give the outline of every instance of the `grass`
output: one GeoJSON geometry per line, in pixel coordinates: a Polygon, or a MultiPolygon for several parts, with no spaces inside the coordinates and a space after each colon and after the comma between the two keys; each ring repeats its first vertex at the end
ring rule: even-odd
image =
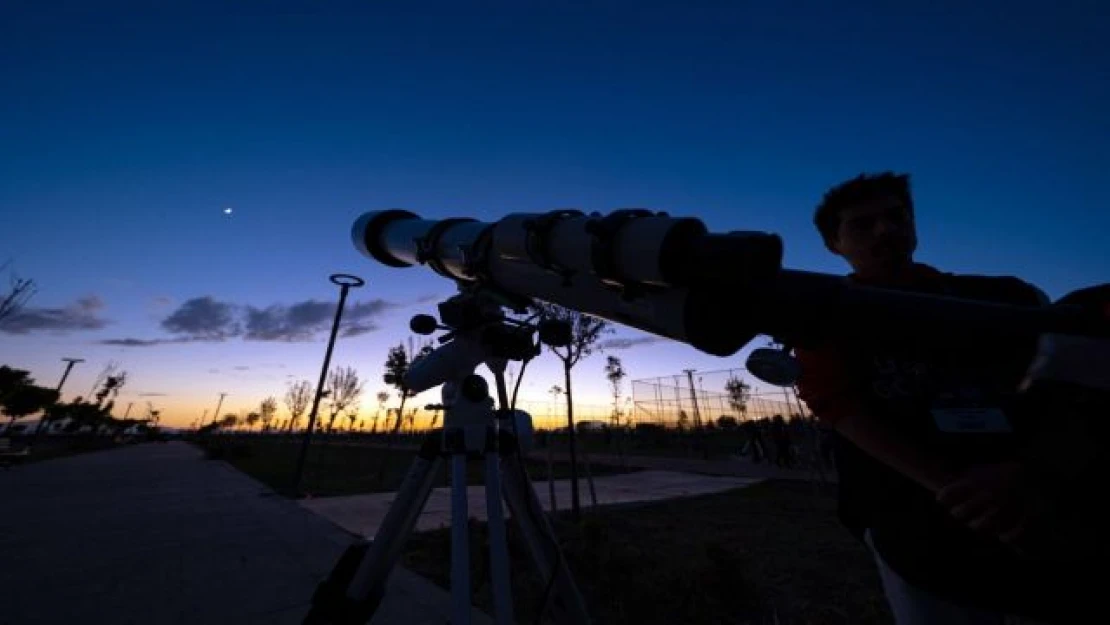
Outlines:
{"type": "MultiPolygon", "coordinates": [[[[766,482],[755,486],[716,495],[591,510],[577,526],[561,514],[555,522],[568,564],[577,581],[595,623],[603,625],[737,624],[874,625],[891,623],[875,567],[866,548],[849,535],[836,521],[832,494],[815,494],[808,483],[766,482]]],[[[510,541],[515,616],[520,623],[533,622],[540,610],[545,586],[534,571],[510,520],[510,541]]],[[[450,531],[438,530],[412,536],[403,557],[406,566],[448,589],[450,531]]],[[[472,555],[475,604],[492,615],[483,524],[473,523],[472,555]]]]}
{"type": "MultiPolygon", "coordinates": [[[[393,449],[378,446],[351,444],[331,444],[322,441],[313,443],[307,457],[301,492],[318,497],[396,491],[416,456],[416,450],[411,448],[393,449]]],[[[300,440],[272,437],[242,437],[225,439],[213,439],[206,444],[210,456],[225,459],[242,471],[281,492],[288,492],[300,449],[300,440]]],[[[547,466],[545,461],[529,457],[524,463],[532,480],[547,481],[547,466]]],[[[484,475],[482,462],[469,462],[468,467],[468,484],[483,484],[484,475]]],[[[591,465],[593,476],[629,472],[619,466],[591,465]]],[[[554,479],[570,478],[569,463],[553,463],[554,479]]],[[[449,485],[447,467],[444,462],[437,478],[437,484],[449,485]]]]}

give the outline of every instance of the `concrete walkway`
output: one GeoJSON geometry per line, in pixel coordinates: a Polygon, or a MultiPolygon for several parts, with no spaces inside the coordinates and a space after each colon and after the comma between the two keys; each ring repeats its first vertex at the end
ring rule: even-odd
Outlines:
{"type": "MultiPolygon", "coordinates": [[[[198,450],[183,442],[141,445],[41,462],[0,472],[0,625],[161,625],[280,625],[301,623],[316,586],[355,537],[222,462],[204,460],[198,450]]],[[[376,625],[428,625],[448,622],[448,592],[401,568],[395,569],[385,601],[372,622],[376,625]]],[[[489,624],[492,620],[475,610],[475,624],[489,624]]]]}
{"type": "MultiPolygon", "coordinates": [[[[598,505],[607,505],[651,501],[715,493],[748,486],[763,480],[758,478],[709,476],[666,471],[642,471],[598,477],[594,479],[598,505]]],[[[393,501],[396,493],[371,494],[299,500],[302,506],[319,514],[351,532],[368,537],[373,536],[393,501]]],[[[433,489],[416,527],[418,531],[450,526],[451,507],[449,486],[433,489]]],[[[468,512],[471,517],[482,520],[486,518],[485,495],[484,486],[469,486],[468,491],[468,512]]],[[[561,509],[569,509],[571,498],[571,480],[555,480],[556,503],[561,509]]],[[[534,482],[534,487],[545,509],[550,511],[549,482],[534,482]]],[[[587,480],[581,477],[579,489],[581,505],[585,508],[592,504],[587,480]]]]}

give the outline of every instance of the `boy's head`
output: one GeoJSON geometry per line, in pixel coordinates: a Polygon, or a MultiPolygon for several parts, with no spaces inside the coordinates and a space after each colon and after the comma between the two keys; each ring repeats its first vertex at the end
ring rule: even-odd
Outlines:
{"type": "Polygon", "coordinates": [[[908,174],[883,173],[864,174],[835,186],[825,194],[815,213],[814,222],[829,250],[845,259],[859,276],[879,278],[893,276],[912,264],[917,243],[912,199],[908,174]]]}

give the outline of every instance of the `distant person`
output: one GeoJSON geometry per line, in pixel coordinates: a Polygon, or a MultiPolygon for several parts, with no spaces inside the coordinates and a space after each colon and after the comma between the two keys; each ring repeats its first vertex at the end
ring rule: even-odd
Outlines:
{"type": "MultiPolygon", "coordinates": [[[[873,550],[889,605],[899,625],[935,624],[1000,624],[1008,610],[1009,595],[1014,593],[1016,555],[996,537],[979,534],[937,502],[937,493],[976,465],[998,479],[982,482],[982,500],[993,501],[1008,494],[1003,490],[1020,479],[1020,466],[1006,460],[1011,438],[1004,415],[990,420],[965,432],[952,416],[964,408],[986,409],[994,416],[1016,387],[1033,354],[1034,345],[1012,345],[971,354],[971,358],[922,362],[909,355],[877,348],[863,349],[833,340],[815,348],[796,350],[802,369],[799,394],[822,423],[832,428],[838,474],[840,521],[873,550]]],[[[1040,306],[1047,302],[1041,290],[1016,278],[951,274],[914,261],[917,239],[914,207],[908,176],[887,172],[857,177],[829,189],[815,211],[814,222],[828,249],[851,265],[850,281],[865,285],[1019,305],[1040,306]]],[[[1019,527],[999,527],[998,536],[1019,527]]]]}

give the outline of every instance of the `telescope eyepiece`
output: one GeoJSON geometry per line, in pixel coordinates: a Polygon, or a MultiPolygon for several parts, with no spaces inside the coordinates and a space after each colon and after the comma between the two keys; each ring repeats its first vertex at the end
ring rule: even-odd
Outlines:
{"type": "Polygon", "coordinates": [[[419,314],[412,317],[410,321],[410,328],[412,332],[422,335],[430,335],[436,331],[439,326],[438,322],[434,316],[425,314],[419,314]]]}

